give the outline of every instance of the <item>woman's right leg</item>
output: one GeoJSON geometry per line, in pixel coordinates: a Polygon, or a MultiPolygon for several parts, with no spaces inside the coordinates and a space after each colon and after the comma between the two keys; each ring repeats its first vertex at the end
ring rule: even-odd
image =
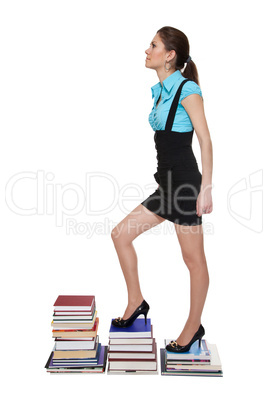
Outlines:
{"type": "Polygon", "coordinates": [[[138,265],[136,252],[132,243],[134,239],[144,232],[161,223],[165,220],[149,210],[141,204],[132,211],[112,230],[111,235],[119,260],[127,286],[128,294],[128,305],[122,318],[125,319],[129,318],[136,309],[142,302],[144,299],[141,292],[138,274],[138,265]]]}

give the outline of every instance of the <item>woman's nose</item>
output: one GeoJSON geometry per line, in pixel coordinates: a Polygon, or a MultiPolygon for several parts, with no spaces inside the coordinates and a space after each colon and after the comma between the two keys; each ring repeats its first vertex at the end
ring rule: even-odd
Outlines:
{"type": "Polygon", "coordinates": [[[150,48],[149,50],[149,48],[145,50],[145,52],[148,56],[149,52],[150,48]]]}

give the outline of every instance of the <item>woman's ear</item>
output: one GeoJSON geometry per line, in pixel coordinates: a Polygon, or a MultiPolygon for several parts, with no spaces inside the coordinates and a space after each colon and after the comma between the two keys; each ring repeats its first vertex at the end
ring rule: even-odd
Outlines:
{"type": "Polygon", "coordinates": [[[167,57],[167,62],[170,62],[175,60],[176,54],[175,50],[171,50],[170,52],[169,50],[169,53],[167,57]]]}

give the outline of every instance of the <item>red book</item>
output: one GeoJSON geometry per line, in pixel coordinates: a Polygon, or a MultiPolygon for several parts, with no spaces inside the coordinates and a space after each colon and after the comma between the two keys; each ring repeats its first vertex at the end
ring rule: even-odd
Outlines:
{"type": "Polygon", "coordinates": [[[63,310],[72,311],[92,311],[95,301],[95,296],[81,295],[60,295],[57,299],[54,304],[54,311],[65,311],[63,310]]]}

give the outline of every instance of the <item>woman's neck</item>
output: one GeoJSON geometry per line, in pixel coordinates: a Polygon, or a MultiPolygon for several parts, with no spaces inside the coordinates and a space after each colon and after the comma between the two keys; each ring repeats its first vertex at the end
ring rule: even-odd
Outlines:
{"type": "Polygon", "coordinates": [[[162,87],[163,85],[163,81],[176,71],[175,69],[170,69],[167,73],[164,68],[160,68],[162,69],[156,70],[159,80],[161,84],[162,87]]]}

